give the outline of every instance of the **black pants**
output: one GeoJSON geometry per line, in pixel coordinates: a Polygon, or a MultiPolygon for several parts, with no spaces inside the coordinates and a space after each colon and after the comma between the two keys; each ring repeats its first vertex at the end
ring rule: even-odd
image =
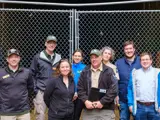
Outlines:
{"type": "Polygon", "coordinates": [[[49,117],[48,115],[48,120],[73,120],[73,119],[72,115],[71,117],[60,118],[57,118],[49,117]]]}
{"type": "Polygon", "coordinates": [[[75,100],[74,114],[74,120],[79,120],[80,118],[81,113],[83,108],[84,108],[84,104],[81,100],[77,98],[77,100],[75,100]]]}

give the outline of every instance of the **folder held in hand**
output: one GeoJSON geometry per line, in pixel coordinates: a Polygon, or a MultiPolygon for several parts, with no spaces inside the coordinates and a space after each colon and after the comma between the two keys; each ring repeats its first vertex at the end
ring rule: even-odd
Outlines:
{"type": "Polygon", "coordinates": [[[92,88],[94,87],[92,87],[89,94],[88,100],[92,102],[95,101],[99,101],[106,93],[106,89],[92,88]]]}

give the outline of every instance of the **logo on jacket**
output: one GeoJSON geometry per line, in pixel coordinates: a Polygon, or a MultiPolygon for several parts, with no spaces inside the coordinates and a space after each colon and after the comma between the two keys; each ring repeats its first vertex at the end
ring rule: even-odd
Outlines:
{"type": "Polygon", "coordinates": [[[83,71],[79,70],[78,69],[77,73],[81,73],[83,71]]]}
{"type": "Polygon", "coordinates": [[[1,78],[5,79],[11,76],[8,74],[4,76],[1,78]]]}

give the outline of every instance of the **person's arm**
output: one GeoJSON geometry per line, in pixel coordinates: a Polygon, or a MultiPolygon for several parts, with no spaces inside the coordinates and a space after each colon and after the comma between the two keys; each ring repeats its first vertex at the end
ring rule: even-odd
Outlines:
{"type": "Polygon", "coordinates": [[[34,92],[37,93],[36,87],[36,83],[37,79],[36,77],[38,72],[38,60],[37,55],[35,56],[34,57],[31,64],[30,69],[30,73],[31,71],[32,78],[34,85],[34,92]]]}
{"type": "Polygon", "coordinates": [[[130,77],[128,87],[128,95],[127,93],[128,104],[130,112],[133,112],[133,109],[132,111],[133,107],[133,90],[132,77],[132,72],[135,72],[133,71],[132,70],[130,77]]]}
{"type": "Polygon", "coordinates": [[[28,96],[30,103],[29,101],[30,109],[34,109],[33,105],[34,93],[34,85],[31,73],[31,72],[28,68],[28,73],[27,86],[28,92],[28,96]]]}
{"type": "Polygon", "coordinates": [[[84,103],[87,99],[88,100],[87,90],[88,88],[85,89],[85,83],[88,84],[86,80],[85,82],[86,79],[84,77],[84,71],[82,71],[82,72],[79,79],[77,87],[78,91],[78,98],[82,100],[84,103]]]}
{"type": "Polygon", "coordinates": [[[105,96],[100,99],[100,103],[103,105],[107,103],[112,103],[110,102],[114,101],[114,100],[117,95],[118,89],[118,84],[117,84],[118,82],[114,77],[113,69],[108,75],[106,78],[107,78],[106,81],[107,82],[108,82],[109,87],[107,91],[106,92],[105,96]]]}
{"type": "Polygon", "coordinates": [[[28,75],[27,86],[29,94],[30,97],[34,91],[34,83],[32,78],[33,78],[30,70],[27,71],[29,71],[28,75]],[[30,94],[31,94],[31,95],[30,96],[30,94]]]}
{"type": "Polygon", "coordinates": [[[78,87],[78,98],[82,100],[84,103],[87,109],[93,109],[94,107],[92,102],[88,100],[88,97],[87,92],[88,88],[89,87],[85,88],[85,84],[87,87],[89,85],[84,77],[84,72],[86,71],[82,71],[82,72],[79,79],[77,89],[78,87]]]}
{"type": "Polygon", "coordinates": [[[46,86],[46,88],[44,92],[44,101],[48,108],[49,108],[50,102],[52,95],[53,92],[55,87],[56,81],[55,83],[56,79],[55,78],[50,80],[49,80],[46,86]]]}
{"type": "Polygon", "coordinates": [[[157,93],[158,91],[158,97],[157,95],[158,99],[158,111],[160,114],[160,71],[158,74],[158,89],[157,93]]]}

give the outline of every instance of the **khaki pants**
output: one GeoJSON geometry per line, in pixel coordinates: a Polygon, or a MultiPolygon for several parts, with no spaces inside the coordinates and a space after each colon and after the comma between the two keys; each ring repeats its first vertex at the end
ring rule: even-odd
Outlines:
{"type": "Polygon", "coordinates": [[[30,113],[25,113],[27,114],[13,116],[0,116],[0,120],[30,120],[30,113]]]}
{"type": "Polygon", "coordinates": [[[115,119],[115,115],[113,110],[101,109],[96,109],[90,110],[84,109],[83,112],[82,116],[82,120],[114,120],[115,119]]]}
{"type": "Polygon", "coordinates": [[[44,92],[39,90],[37,94],[35,99],[34,100],[34,104],[36,112],[36,120],[45,120],[46,103],[45,105],[43,97],[44,96],[44,92]]]}

